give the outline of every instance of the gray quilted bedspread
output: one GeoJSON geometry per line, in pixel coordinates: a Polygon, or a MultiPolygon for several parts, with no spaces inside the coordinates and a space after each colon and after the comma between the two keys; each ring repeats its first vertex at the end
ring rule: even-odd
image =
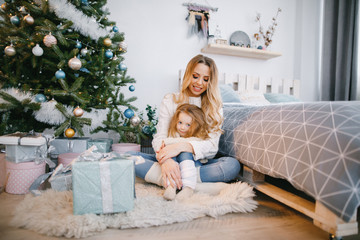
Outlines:
{"type": "Polygon", "coordinates": [[[298,103],[262,106],[224,105],[224,128],[225,132],[220,139],[219,152],[236,158],[242,163],[261,173],[277,178],[285,179],[298,189],[306,193],[322,203],[328,208],[345,221],[349,221],[360,204],[360,102],[356,101],[348,102],[324,102],[298,103]]]}

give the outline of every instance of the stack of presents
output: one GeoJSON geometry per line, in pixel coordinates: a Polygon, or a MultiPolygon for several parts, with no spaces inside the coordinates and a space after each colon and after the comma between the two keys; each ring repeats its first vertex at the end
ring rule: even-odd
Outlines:
{"type": "Polygon", "coordinates": [[[96,139],[86,138],[55,138],[34,133],[16,133],[0,136],[0,144],[5,145],[5,153],[0,154],[0,183],[1,190],[11,194],[22,194],[31,193],[38,196],[47,188],[51,188],[57,191],[73,191],[73,210],[75,215],[90,213],[100,214],[122,212],[131,210],[134,206],[135,190],[135,180],[134,165],[142,159],[123,153],[127,150],[140,150],[140,146],[136,144],[124,144],[126,149],[119,150],[119,144],[113,144],[113,139],[103,138],[96,139]],[[112,147],[117,150],[112,151],[112,147]]]}

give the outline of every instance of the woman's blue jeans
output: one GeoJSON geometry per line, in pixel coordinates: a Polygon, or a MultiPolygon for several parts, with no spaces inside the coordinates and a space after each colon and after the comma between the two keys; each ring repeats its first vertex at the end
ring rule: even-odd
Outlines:
{"type": "MultiPolygon", "coordinates": [[[[203,164],[199,161],[195,161],[195,166],[201,168],[199,169],[201,182],[228,182],[236,178],[240,171],[240,164],[238,160],[232,157],[222,157],[215,159],[209,159],[207,163],[203,164]]],[[[155,154],[150,154],[139,152],[127,152],[130,154],[143,157],[145,161],[142,163],[135,165],[135,170],[136,176],[145,179],[145,176],[154,163],[157,162],[155,154]]],[[[183,160],[193,160],[193,154],[188,152],[182,152],[176,157],[175,161],[180,162],[183,160]]]]}

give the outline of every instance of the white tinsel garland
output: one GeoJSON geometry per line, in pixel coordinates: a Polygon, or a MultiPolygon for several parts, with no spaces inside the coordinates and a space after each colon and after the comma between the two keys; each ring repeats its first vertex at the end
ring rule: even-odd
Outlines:
{"type": "MultiPolygon", "coordinates": [[[[39,111],[34,112],[35,119],[38,121],[46,123],[58,125],[62,123],[66,120],[62,113],[54,106],[58,103],[54,100],[49,101],[41,103],[41,107],[39,111]]],[[[103,110],[94,110],[94,109],[90,112],[84,112],[84,115],[82,117],[91,119],[91,124],[90,126],[86,125],[82,126],[85,132],[89,132],[100,126],[103,126],[102,123],[105,119],[106,121],[106,116],[108,111],[107,109],[103,110]]],[[[74,108],[69,106],[65,106],[66,110],[69,115],[73,115],[74,108]]]]}
{"type": "MultiPolygon", "coordinates": [[[[34,112],[34,116],[36,120],[42,122],[47,123],[53,125],[58,125],[64,122],[66,119],[62,113],[55,107],[58,101],[52,100],[49,101],[41,103],[41,107],[38,111],[34,112]]],[[[68,113],[70,113],[72,109],[71,107],[65,107],[68,113]]]]}
{"type": "MultiPolygon", "coordinates": [[[[66,120],[64,116],[56,107],[57,101],[55,100],[49,100],[51,101],[42,102],[38,111],[34,111],[33,115],[37,121],[54,125],[58,125],[62,123],[66,120]]],[[[100,126],[104,127],[102,123],[106,118],[107,112],[108,114],[108,109],[97,110],[93,108],[91,112],[84,112],[84,115],[82,117],[91,119],[91,126],[84,125],[84,131],[90,132],[100,126]]],[[[1,89],[1,91],[4,91],[18,100],[21,101],[25,99],[31,99],[32,102],[36,102],[35,100],[35,96],[30,93],[32,92],[24,92],[16,88],[10,88],[6,89],[1,89]]],[[[72,115],[74,108],[70,106],[64,106],[68,114],[72,115]]],[[[7,102],[0,97],[0,103],[7,103],[7,102]]]]}
{"type": "Polygon", "coordinates": [[[49,4],[50,10],[54,11],[54,12],[58,17],[67,19],[73,22],[72,28],[77,31],[81,32],[83,35],[88,36],[97,41],[100,37],[104,37],[110,33],[107,30],[100,27],[97,23],[95,18],[92,18],[85,15],[80,11],[76,9],[76,7],[70,3],[67,2],[67,0],[49,0],[49,4]]]}
{"type": "MultiPolygon", "coordinates": [[[[30,98],[33,102],[35,98],[31,93],[27,92],[24,92],[16,88],[9,88],[7,89],[1,89],[1,91],[3,91],[8,94],[14,97],[19,101],[24,101],[22,100],[27,99],[30,98]]],[[[0,103],[7,103],[7,101],[6,101],[0,97],[0,103]]]]}

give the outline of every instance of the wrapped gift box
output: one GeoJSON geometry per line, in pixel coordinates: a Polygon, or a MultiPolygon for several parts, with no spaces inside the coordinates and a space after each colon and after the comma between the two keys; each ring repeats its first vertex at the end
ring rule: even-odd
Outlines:
{"type": "Polygon", "coordinates": [[[85,137],[76,137],[72,138],[57,138],[51,141],[50,145],[54,147],[50,154],[51,158],[57,158],[59,154],[71,152],[77,153],[81,153],[85,151],[87,148],[89,139],[91,138],[85,137]]]}
{"type": "Polygon", "coordinates": [[[72,165],[73,183],[73,211],[75,215],[78,215],[90,213],[100,214],[122,212],[128,211],[134,208],[135,188],[135,182],[134,161],[123,158],[116,158],[106,161],[77,161],[72,165]]]}
{"type": "Polygon", "coordinates": [[[6,160],[6,175],[8,178],[5,191],[12,194],[25,194],[29,192],[29,189],[33,182],[40,176],[45,173],[45,162],[38,164],[34,163],[36,162],[32,162],[14,163],[6,160]]]}
{"type": "Polygon", "coordinates": [[[72,172],[70,171],[66,172],[65,172],[54,175],[50,177],[49,181],[51,185],[51,188],[57,191],[67,191],[72,189],[72,172]]]}
{"type": "Polygon", "coordinates": [[[112,144],[112,150],[115,152],[122,154],[129,152],[129,151],[140,152],[141,147],[140,144],[130,143],[115,143],[117,144],[112,144]]]}
{"type": "Polygon", "coordinates": [[[0,153],[0,189],[3,189],[5,185],[6,179],[6,175],[5,158],[5,153],[0,153]]]}
{"type": "Polygon", "coordinates": [[[111,152],[111,147],[113,143],[113,140],[109,138],[99,138],[97,139],[93,139],[88,141],[88,148],[89,148],[94,145],[97,147],[97,152],[108,153],[106,152],[111,152]]]}
{"type": "Polygon", "coordinates": [[[36,159],[43,158],[47,157],[47,145],[46,138],[39,134],[33,134],[23,133],[17,132],[17,133],[1,136],[0,137],[0,144],[4,144],[6,148],[6,160],[16,163],[27,162],[33,161],[36,159]]]}

